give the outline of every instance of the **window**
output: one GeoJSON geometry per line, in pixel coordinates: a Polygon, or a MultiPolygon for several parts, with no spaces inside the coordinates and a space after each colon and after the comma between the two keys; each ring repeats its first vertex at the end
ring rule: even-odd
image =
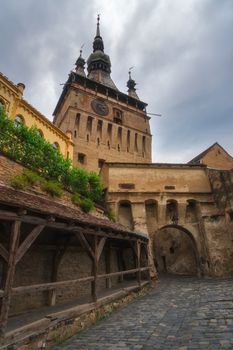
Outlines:
{"type": "Polygon", "coordinates": [[[99,147],[100,143],[100,138],[97,138],[97,144],[99,147]]]}
{"type": "Polygon", "coordinates": [[[87,124],[87,132],[88,130],[91,134],[92,130],[93,118],[89,116],[88,115],[87,124]]]}
{"type": "Polygon", "coordinates": [[[146,138],[147,137],[143,136],[142,141],[142,147],[143,157],[145,155],[146,151],[146,138]]]}
{"type": "Polygon", "coordinates": [[[59,144],[56,142],[55,142],[51,145],[55,148],[53,149],[59,150],[60,148],[59,144]]]}
{"type": "Polygon", "coordinates": [[[120,146],[122,143],[122,128],[120,127],[118,127],[118,142],[120,146]]]}
{"type": "Polygon", "coordinates": [[[113,111],[113,121],[116,123],[121,125],[123,121],[123,112],[120,110],[114,108],[113,111]]]}
{"type": "Polygon", "coordinates": [[[5,103],[3,99],[1,97],[0,100],[0,108],[3,107],[5,107],[5,103]]]}
{"type": "Polygon", "coordinates": [[[139,134],[135,133],[135,138],[134,151],[137,152],[138,152],[138,135],[139,134]]]}
{"type": "Polygon", "coordinates": [[[233,212],[229,212],[228,215],[229,213],[229,217],[232,222],[233,220],[233,212]]]}
{"type": "Polygon", "coordinates": [[[76,113],[75,124],[77,128],[78,129],[79,129],[80,121],[80,114],[78,113],[77,115],[76,113]]]}
{"type": "Polygon", "coordinates": [[[86,164],[86,155],[82,153],[78,153],[78,163],[82,164],[86,164]]]}
{"type": "Polygon", "coordinates": [[[17,115],[14,122],[14,126],[18,127],[19,126],[23,124],[24,124],[24,119],[21,115],[17,115]]]}
{"type": "Polygon", "coordinates": [[[97,136],[100,138],[102,138],[102,131],[103,121],[102,120],[98,120],[97,125],[97,136]]]}
{"type": "Polygon", "coordinates": [[[87,134],[86,139],[88,143],[89,141],[89,134],[87,134]]]}
{"type": "Polygon", "coordinates": [[[78,137],[77,136],[77,130],[74,130],[74,138],[78,137]]]}
{"type": "Polygon", "coordinates": [[[111,142],[112,138],[112,124],[109,123],[108,126],[107,131],[108,137],[111,142]]]}
{"type": "Polygon", "coordinates": [[[109,150],[111,146],[110,144],[110,141],[108,139],[107,144],[109,150]]]}
{"type": "Polygon", "coordinates": [[[41,136],[43,139],[44,135],[43,132],[41,131],[43,130],[38,129],[37,131],[39,136],[41,136]]]}
{"type": "Polygon", "coordinates": [[[164,188],[166,190],[175,190],[175,186],[173,185],[165,185],[164,188]]]}
{"type": "Polygon", "coordinates": [[[98,167],[101,168],[104,166],[105,162],[105,160],[103,159],[99,159],[98,162],[98,167]]]}
{"type": "Polygon", "coordinates": [[[129,152],[130,148],[130,132],[128,129],[127,134],[127,152],[129,152]]]}

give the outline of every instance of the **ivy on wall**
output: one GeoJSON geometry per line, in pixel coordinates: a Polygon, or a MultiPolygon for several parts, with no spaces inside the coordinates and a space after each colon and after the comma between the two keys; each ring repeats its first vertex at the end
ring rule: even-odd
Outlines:
{"type": "Polygon", "coordinates": [[[34,171],[38,172],[43,177],[48,180],[55,181],[61,184],[63,188],[78,194],[84,198],[86,198],[95,203],[100,203],[103,199],[104,188],[100,178],[95,172],[89,172],[84,169],[73,167],[71,162],[69,159],[65,159],[58,149],[55,148],[40,135],[37,128],[34,127],[30,128],[23,124],[17,124],[8,117],[3,107],[0,106],[0,151],[4,154],[12,159],[17,161],[34,171]]]}

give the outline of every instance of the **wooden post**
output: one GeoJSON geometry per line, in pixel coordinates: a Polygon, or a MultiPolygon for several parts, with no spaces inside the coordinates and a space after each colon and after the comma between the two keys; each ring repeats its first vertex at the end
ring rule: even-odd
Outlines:
{"type": "MultiPolygon", "coordinates": [[[[141,251],[141,243],[137,240],[135,243],[136,260],[136,268],[139,269],[140,269],[140,265],[141,251]]],[[[137,274],[137,277],[139,286],[141,286],[141,271],[139,270],[137,274]]]]}
{"type": "MultiPolygon", "coordinates": [[[[121,250],[117,250],[117,259],[118,271],[125,270],[125,268],[123,258],[123,254],[121,248],[119,249],[121,250]]],[[[125,276],[121,275],[120,274],[118,282],[119,281],[121,283],[123,282],[124,278],[124,277],[125,276]]]]}
{"type": "MultiPolygon", "coordinates": [[[[148,267],[149,265],[149,243],[146,243],[144,244],[146,256],[146,263],[148,267]]],[[[151,281],[150,268],[147,272],[148,278],[148,280],[151,284],[151,281]]]]}
{"type": "MultiPolygon", "coordinates": [[[[106,250],[105,254],[105,258],[106,274],[112,273],[111,272],[111,247],[108,247],[106,250]]],[[[111,278],[112,277],[110,277],[106,279],[106,288],[110,288],[112,287],[111,278]]]]}
{"type": "MultiPolygon", "coordinates": [[[[56,251],[54,256],[52,269],[51,280],[52,282],[56,282],[57,281],[58,271],[62,258],[66,250],[66,247],[58,247],[58,249],[56,251]]],[[[54,306],[56,303],[56,297],[57,293],[56,289],[52,289],[54,290],[49,291],[49,300],[48,302],[49,306],[54,306]]]]}
{"type": "Polygon", "coordinates": [[[16,261],[16,255],[19,242],[20,230],[21,222],[19,221],[14,221],[12,224],[11,229],[10,244],[9,251],[9,255],[7,267],[6,277],[4,283],[4,295],[2,299],[1,310],[0,319],[1,333],[4,334],[6,329],[7,324],[10,305],[11,297],[11,291],[13,283],[15,271],[16,261]]]}
{"type": "Polygon", "coordinates": [[[97,251],[97,236],[94,236],[94,258],[92,260],[92,276],[94,276],[94,279],[91,284],[91,292],[93,300],[95,303],[97,300],[97,276],[98,268],[97,251]]]}

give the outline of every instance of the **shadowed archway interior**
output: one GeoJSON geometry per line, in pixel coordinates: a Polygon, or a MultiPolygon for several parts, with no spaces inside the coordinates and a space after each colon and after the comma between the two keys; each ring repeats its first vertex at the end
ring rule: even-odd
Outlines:
{"type": "Polygon", "coordinates": [[[155,263],[159,274],[160,273],[167,273],[185,275],[199,275],[199,263],[198,254],[197,250],[196,243],[192,235],[188,230],[181,226],[177,225],[168,225],[159,229],[154,239],[154,243],[155,263]]]}

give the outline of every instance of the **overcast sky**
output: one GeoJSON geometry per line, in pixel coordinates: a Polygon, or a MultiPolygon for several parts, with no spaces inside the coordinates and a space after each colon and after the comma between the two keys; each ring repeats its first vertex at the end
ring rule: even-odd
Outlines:
{"type": "Polygon", "coordinates": [[[80,46],[84,43],[83,55],[86,60],[92,50],[92,44],[95,32],[97,12],[101,14],[101,33],[105,46],[105,52],[110,55],[112,66],[112,78],[121,91],[126,92],[127,71],[130,66],[134,66],[132,77],[136,80],[139,98],[148,103],[147,112],[163,114],[161,118],[151,116],[151,129],[153,136],[153,162],[186,162],[217,141],[233,156],[233,0],[82,0],[21,0],[0,0],[0,71],[15,83],[22,82],[26,84],[25,98],[51,120],[53,111],[62,89],[61,83],[64,83],[79,54],[80,46]]]}

